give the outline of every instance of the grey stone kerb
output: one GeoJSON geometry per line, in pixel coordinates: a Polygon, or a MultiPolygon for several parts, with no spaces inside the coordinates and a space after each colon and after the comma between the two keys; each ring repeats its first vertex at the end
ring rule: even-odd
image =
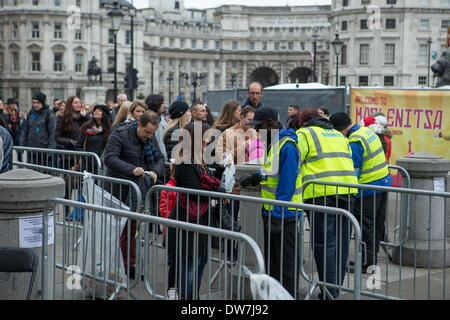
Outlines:
{"type": "Polygon", "coordinates": [[[35,212],[43,209],[48,200],[59,197],[63,197],[65,190],[64,186],[65,184],[63,179],[40,173],[32,170],[23,169],[12,170],[0,175],[0,213],[11,213],[16,212],[20,213],[31,212],[35,212]]]}

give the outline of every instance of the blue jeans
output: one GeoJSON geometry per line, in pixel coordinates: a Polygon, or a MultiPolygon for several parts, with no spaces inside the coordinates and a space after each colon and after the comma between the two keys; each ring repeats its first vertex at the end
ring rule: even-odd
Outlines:
{"type": "MultiPolygon", "coordinates": [[[[181,288],[182,299],[191,299],[196,297],[192,294],[193,276],[194,261],[193,257],[187,257],[187,270],[186,267],[186,257],[183,257],[180,262],[181,262],[181,282],[178,284],[181,288]],[[187,285],[186,282],[186,275],[187,277],[187,285]]],[[[204,270],[204,268],[207,262],[207,256],[199,256],[196,264],[197,270],[197,284],[196,289],[198,294],[201,283],[202,277],[204,270]]]]}
{"type": "MultiPolygon", "coordinates": [[[[313,243],[313,251],[319,277],[319,280],[331,284],[342,285],[344,281],[349,251],[350,233],[351,232],[349,220],[345,217],[332,214],[327,214],[315,211],[313,216],[311,212],[308,212],[308,218],[311,228],[311,243],[313,243]]],[[[327,196],[326,206],[336,208],[336,196],[327,196]]],[[[348,201],[339,199],[338,207],[349,211],[349,206],[348,201]]],[[[339,290],[334,288],[328,288],[329,292],[336,298],[339,294],[339,290]]],[[[314,205],[324,205],[324,199],[315,199],[314,205]]],[[[307,201],[307,203],[312,203],[312,201],[307,201]]]]}

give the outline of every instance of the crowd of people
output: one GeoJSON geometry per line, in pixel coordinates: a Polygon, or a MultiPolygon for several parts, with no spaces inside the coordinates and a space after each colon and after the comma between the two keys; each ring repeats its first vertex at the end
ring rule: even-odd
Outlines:
{"type": "MultiPolygon", "coordinates": [[[[320,180],[388,186],[392,183],[387,168],[391,136],[382,113],[367,118],[360,124],[353,124],[346,113],[331,114],[326,107],[308,108],[292,105],[288,107],[288,120],[281,122],[276,109],[262,103],[263,92],[261,84],[255,82],[248,86],[248,98],[242,103],[232,100],[225,102],[216,120],[205,103],[197,100],[191,105],[179,100],[166,107],[162,95],[151,94],[145,100],[127,101],[126,95],[119,95],[116,103],[85,105],[78,96],[53,101],[53,108],[48,107],[44,92],[33,95],[31,109],[25,114],[13,99],[8,99],[5,106],[0,98],[0,135],[2,143],[1,173],[12,169],[12,145],[31,147],[94,152],[104,161],[105,172],[94,164],[82,163],[81,169],[135,182],[144,197],[154,184],[166,184],[185,188],[225,192],[221,185],[222,175],[226,167],[232,164],[257,163],[263,167],[256,173],[242,176],[234,185],[232,193],[240,195],[240,189],[260,184],[262,198],[343,208],[350,211],[361,220],[368,258],[363,270],[376,263],[379,244],[383,239],[387,194],[380,192],[376,195],[376,214],[372,215],[373,193],[353,189],[343,188],[302,188],[309,180],[320,180]],[[371,238],[375,229],[376,241],[371,238]]],[[[271,275],[282,282],[283,286],[294,296],[299,262],[295,242],[296,222],[304,216],[299,209],[264,205],[261,210],[265,229],[271,231],[264,236],[266,264],[271,275]]],[[[348,246],[350,235],[347,218],[315,212],[313,220],[310,212],[305,212],[314,233],[312,244],[320,281],[341,285],[347,269],[348,246]]],[[[173,259],[177,242],[174,230],[166,232],[170,267],[169,285],[172,296],[178,294],[183,298],[197,297],[204,267],[207,260],[206,239],[199,238],[200,247],[192,251],[192,238],[189,233],[183,234],[184,251],[189,257],[180,263],[181,273],[176,271],[173,259]],[[177,284],[184,284],[177,294],[174,288],[177,284]],[[176,274],[182,274],[182,278],[175,282],[176,274]],[[192,255],[193,251],[197,253],[197,262],[192,255]]],[[[188,201],[180,194],[180,210],[175,210],[174,193],[163,193],[169,199],[160,199],[164,207],[156,207],[157,200],[152,201],[152,210],[172,219],[208,225],[208,198],[201,197],[188,201]]],[[[126,231],[121,238],[121,248],[128,275],[134,279],[136,255],[136,221],[131,221],[132,242],[128,244],[126,231]]],[[[127,187],[113,188],[113,195],[121,199],[126,199],[132,211],[142,212],[127,187]]],[[[234,219],[239,219],[239,202],[235,200],[233,209],[228,205],[227,210],[234,213],[234,219]]],[[[75,164],[65,159],[66,163],[53,164],[68,169],[75,164]]],[[[334,288],[328,290],[334,298],[339,295],[339,291],[334,288]]],[[[40,159],[31,159],[39,165],[40,159]]]]}

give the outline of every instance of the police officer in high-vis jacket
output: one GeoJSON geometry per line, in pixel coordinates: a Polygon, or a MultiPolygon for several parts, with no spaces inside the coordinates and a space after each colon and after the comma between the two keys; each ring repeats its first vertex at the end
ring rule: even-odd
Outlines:
{"type": "MultiPolygon", "coordinates": [[[[247,125],[254,126],[260,137],[265,143],[265,154],[264,163],[261,170],[257,173],[244,175],[239,179],[239,183],[243,188],[257,185],[261,185],[261,195],[263,199],[278,200],[296,203],[302,203],[301,180],[299,175],[300,167],[300,154],[297,143],[297,136],[293,129],[284,129],[278,120],[278,114],[276,110],[267,106],[257,108],[253,120],[247,125]]],[[[295,298],[298,281],[299,261],[298,231],[299,231],[297,222],[302,214],[301,210],[291,207],[282,207],[265,204],[262,209],[262,214],[264,226],[264,250],[266,269],[271,276],[280,281],[284,288],[295,298]]]]}
{"type": "MultiPolygon", "coordinates": [[[[352,124],[350,117],[345,113],[336,113],[329,118],[334,127],[348,138],[352,152],[353,161],[359,184],[364,184],[391,187],[392,183],[392,179],[389,174],[388,168],[380,139],[372,129],[352,124]]],[[[365,274],[369,266],[377,265],[377,257],[380,241],[384,241],[385,237],[385,225],[386,211],[388,196],[387,192],[360,189],[355,202],[353,213],[360,223],[362,228],[362,241],[365,243],[366,251],[363,255],[363,260],[362,270],[365,274]]],[[[374,272],[373,266],[369,271],[374,272]]]]}
{"type": "MultiPolygon", "coordinates": [[[[339,132],[334,130],[328,119],[321,118],[317,109],[305,108],[289,125],[296,130],[301,157],[301,170],[300,175],[303,188],[303,199],[305,203],[344,209],[350,212],[357,190],[354,188],[329,186],[307,183],[314,180],[348,183],[358,183],[352,160],[351,151],[347,138],[339,132]]],[[[339,286],[343,284],[347,264],[350,236],[350,225],[347,217],[315,211],[308,213],[308,220],[311,227],[311,239],[319,280],[339,286]]],[[[327,287],[329,292],[335,299],[339,294],[339,289],[327,287]]],[[[325,299],[332,297],[321,292],[318,298],[325,299]]]]}

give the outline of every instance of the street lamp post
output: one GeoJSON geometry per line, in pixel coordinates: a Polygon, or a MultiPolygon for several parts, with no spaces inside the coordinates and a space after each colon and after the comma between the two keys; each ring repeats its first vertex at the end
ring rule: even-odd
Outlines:
{"type": "Polygon", "coordinates": [[[171,83],[174,79],[172,74],[170,73],[167,79],[167,80],[169,84],[169,104],[170,106],[172,102],[171,99],[171,93],[172,95],[171,88],[171,83]]]}
{"type": "Polygon", "coordinates": [[[340,56],[342,51],[343,41],[339,38],[339,34],[336,33],[335,36],[334,40],[331,43],[333,47],[336,58],[336,86],[340,85],[339,84],[338,68],[339,64],[339,56],[340,56]]]}
{"type": "Polygon", "coordinates": [[[431,66],[430,68],[431,53],[431,49],[432,39],[430,36],[427,41],[428,47],[428,75],[427,79],[428,83],[428,87],[430,87],[430,72],[431,66]]]}
{"type": "MultiPolygon", "coordinates": [[[[132,7],[129,10],[129,14],[131,18],[131,30],[130,34],[131,48],[131,58],[130,62],[131,66],[131,70],[135,69],[134,68],[134,18],[136,15],[136,8],[132,7]]],[[[132,88],[131,87],[129,92],[130,96],[130,101],[134,101],[134,85],[138,86],[135,83],[132,88]]]]}
{"type": "Polygon", "coordinates": [[[317,39],[318,35],[316,32],[316,30],[318,29],[314,28],[314,32],[313,37],[314,38],[313,45],[313,82],[317,82],[316,69],[316,63],[317,45],[317,39]]]}
{"type": "Polygon", "coordinates": [[[154,65],[155,59],[152,55],[151,60],[151,94],[154,94],[154,65]]]}
{"type": "Polygon", "coordinates": [[[117,88],[117,34],[119,30],[124,17],[124,14],[120,9],[117,1],[114,1],[112,11],[111,9],[108,13],[109,18],[110,16],[112,27],[112,29],[114,33],[114,103],[117,103],[117,97],[118,93],[117,88]]]}

